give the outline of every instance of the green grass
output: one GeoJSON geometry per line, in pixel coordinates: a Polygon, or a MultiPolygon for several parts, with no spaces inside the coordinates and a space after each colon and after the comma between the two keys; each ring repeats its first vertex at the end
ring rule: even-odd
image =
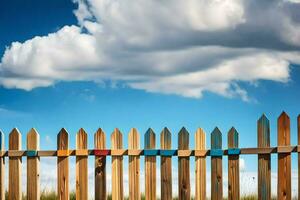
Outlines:
{"type": "MultiPolygon", "coordinates": [[[[55,191],[42,191],[40,195],[40,200],[55,200],[59,199],[57,197],[57,195],[55,191]]],[[[70,200],[74,200],[76,199],[76,195],[75,192],[71,192],[70,195],[70,200]]],[[[22,198],[22,200],[27,200],[26,194],[25,196],[23,193],[22,198]]],[[[8,192],[6,192],[5,199],[6,200],[8,200],[8,192]]]]}

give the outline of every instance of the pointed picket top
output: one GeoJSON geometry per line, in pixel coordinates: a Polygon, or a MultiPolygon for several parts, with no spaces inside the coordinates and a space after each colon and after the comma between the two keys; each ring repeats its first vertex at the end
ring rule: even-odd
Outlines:
{"type": "Polygon", "coordinates": [[[111,148],[114,149],[122,149],[123,145],[122,136],[123,138],[122,134],[118,128],[115,128],[113,133],[111,135],[111,148]]]}
{"type": "Polygon", "coordinates": [[[268,123],[269,123],[269,121],[265,114],[261,114],[263,115],[259,118],[258,122],[261,123],[265,123],[263,124],[268,123]]]}
{"type": "Polygon", "coordinates": [[[87,145],[88,137],[86,132],[83,128],[79,128],[81,129],[77,132],[76,137],[76,148],[79,149],[87,149],[87,145]]]}
{"type": "Polygon", "coordinates": [[[289,125],[290,121],[290,119],[288,115],[284,110],[278,118],[278,124],[287,125],[289,125]]]}
{"type": "Polygon", "coordinates": [[[16,128],[15,128],[10,132],[9,137],[9,149],[12,150],[20,150],[22,145],[21,139],[21,135],[18,129],[16,128]]]}
{"type": "Polygon", "coordinates": [[[144,143],[145,149],[151,149],[155,148],[155,134],[153,130],[154,129],[149,128],[146,132],[144,136],[144,143]]]}
{"type": "Polygon", "coordinates": [[[162,131],[160,135],[160,139],[161,149],[171,149],[171,133],[166,126],[162,131]]]}
{"type": "Polygon", "coordinates": [[[66,129],[64,128],[62,128],[58,134],[57,137],[57,145],[58,149],[63,150],[68,150],[69,146],[68,137],[68,133],[66,129]]]}
{"type": "Polygon", "coordinates": [[[218,127],[216,127],[211,134],[211,149],[221,149],[222,147],[222,134],[218,127]]]}
{"type": "Polygon", "coordinates": [[[197,128],[196,132],[197,136],[198,134],[202,136],[203,135],[205,135],[205,131],[201,128],[197,128]]]}
{"type": "Polygon", "coordinates": [[[4,148],[4,132],[3,134],[2,130],[0,130],[0,150],[2,150],[3,152],[4,148]]]}
{"type": "Polygon", "coordinates": [[[105,149],[106,147],[106,139],[105,132],[100,128],[95,132],[94,137],[94,145],[95,149],[105,149]]]}
{"type": "Polygon", "coordinates": [[[195,137],[195,146],[197,150],[202,150],[206,148],[206,135],[205,131],[201,128],[199,128],[196,130],[195,137]]]}
{"type": "Polygon", "coordinates": [[[289,145],[290,143],[290,119],[288,115],[283,111],[281,115],[279,116],[277,124],[278,128],[277,127],[278,133],[278,138],[277,136],[278,142],[278,146],[282,146],[289,145]]]}
{"type": "Polygon", "coordinates": [[[279,117],[278,120],[279,121],[283,122],[289,120],[290,119],[288,115],[284,110],[279,117]]]}
{"type": "Polygon", "coordinates": [[[257,122],[257,127],[258,147],[269,147],[270,145],[270,124],[269,120],[264,113],[259,120],[257,122]]]}
{"type": "Polygon", "coordinates": [[[136,128],[132,128],[129,133],[128,138],[129,138],[128,143],[128,148],[131,149],[139,149],[140,147],[140,137],[139,133],[136,128]]]}
{"type": "Polygon", "coordinates": [[[228,147],[231,148],[238,148],[239,144],[239,135],[235,128],[233,127],[229,130],[228,135],[228,147]]]}
{"type": "Polygon", "coordinates": [[[37,129],[31,128],[29,132],[27,134],[27,149],[30,150],[38,150],[39,148],[39,142],[40,138],[39,133],[35,130],[37,129]]]}
{"type": "Polygon", "coordinates": [[[189,149],[189,134],[185,127],[181,127],[183,128],[179,131],[178,140],[178,149],[183,149],[181,150],[188,149],[189,149]]]}

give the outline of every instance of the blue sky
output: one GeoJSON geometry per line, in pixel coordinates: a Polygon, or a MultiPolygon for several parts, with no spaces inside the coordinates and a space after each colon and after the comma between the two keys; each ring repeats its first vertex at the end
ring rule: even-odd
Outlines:
{"type": "MultiPolygon", "coordinates": [[[[66,0],[38,1],[32,0],[24,2],[20,1],[4,0],[0,9],[0,57],[2,57],[0,67],[0,127],[5,134],[7,144],[8,134],[13,127],[18,127],[23,135],[23,145],[25,149],[25,135],[31,127],[35,127],[41,135],[41,149],[56,149],[56,135],[63,126],[70,133],[70,148],[75,148],[75,133],[82,127],[89,133],[89,147],[93,148],[93,134],[100,126],[106,132],[109,146],[109,136],[115,127],[119,128],[125,136],[124,147],[127,147],[127,136],[131,127],[136,127],[142,136],[150,126],[157,133],[157,148],[159,144],[159,132],[166,126],[172,131],[174,149],[177,145],[177,134],[183,125],[190,131],[190,147],[194,148],[194,132],[200,126],[207,132],[207,147],[211,146],[209,133],[217,126],[221,129],[223,136],[223,148],[227,146],[227,131],[234,125],[240,134],[240,147],[257,147],[256,122],[264,112],[271,121],[271,144],[276,147],[277,141],[276,119],[284,109],[291,117],[291,143],[296,146],[296,118],[299,113],[300,85],[300,38],[296,33],[300,31],[300,18],[296,8],[300,9],[300,5],[293,1],[255,1],[248,3],[241,1],[227,0],[227,5],[205,5],[189,0],[190,6],[183,5],[179,1],[167,2],[164,8],[177,10],[176,4],[181,8],[177,19],[172,19],[162,10],[155,11],[158,16],[163,17],[159,22],[141,5],[137,5],[138,9],[144,9],[144,15],[133,14],[137,8],[121,2],[117,5],[107,2],[99,5],[93,0],[85,2],[74,2],[66,0]],[[204,5],[214,13],[217,6],[221,16],[196,16],[204,5]],[[278,21],[279,25],[266,20],[272,18],[284,17],[287,21],[278,21]],[[264,17],[257,26],[253,23],[257,17],[252,12],[264,17]],[[273,9],[279,12],[261,12],[262,8],[269,10],[273,9]],[[188,24],[182,27],[177,21],[188,24]],[[281,27],[285,27],[285,32],[281,32],[281,27]],[[229,8],[233,12],[226,13],[229,8]],[[187,13],[195,13],[192,17],[187,13]],[[179,37],[177,31],[183,35],[179,37]],[[207,19],[204,23],[201,18],[207,19]]],[[[257,167],[256,157],[245,158],[247,171],[256,171],[257,167]]],[[[276,173],[276,158],[273,158],[272,170],[276,173]]],[[[156,6],[155,0],[147,6],[156,6]]],[[[294,156],[293,169],[297,168],[294,156]]]]}

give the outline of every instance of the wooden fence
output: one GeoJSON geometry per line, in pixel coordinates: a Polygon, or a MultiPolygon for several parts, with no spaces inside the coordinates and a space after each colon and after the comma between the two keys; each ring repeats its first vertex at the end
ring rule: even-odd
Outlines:
{"type": "MultiPolygon", "coordinates": [[[[211,149],[205,149],[206,133],[200,127],[195,134],[195,147],[192,151],[189,146],[189,134],[185,127],[181,129],[178,136],[178,150],[171,149],[171,134],[167,127],[163,129],[160,135],[160,149],[156,149],[155,134],[150,128],[144,136],[144,149],[140,149],[140,135],[136,129],[131,129],[128,140],[128,149],[124,149],[122,134],[117,128],[111,135],[111,149],[106,149],[106,136],[102,129],[97,130],[94,136],[94,150],[87,149],[87,133],[81,128],[76,136],[76,150],[70,150],[67,130],[62,129],[57,136],[57,150],[53,151],[40,150],[39,143],[39,135],[35,129],[31,129],[27,135],[27,150],[21,150],[21,135],[17,129],[13,129],[9,135],[9,150],[4,150],[4,136],[1,132],[0,143],[1,152],[0,157],[0,194],[1,200],[5,199],[4,174],[5,157],[9,158],[8,189],[9,200],[21,200],[21,173],[22,157],[27,157],[27,196],[29,200],[36,200],[40,198],[40,176],[40,157],[57,156],[57,192],[60,200],[69,200],[69,156],[76,156],[76,199],[83,200],[88,199],[88,156],[95,156],[95,200],[103,200],[107,198],[106,165],[106,156],[112,156],[112,200],[124,200],[123,188],[128,186],[123,185],[123,156],[129,156],[129,199],[134,200],[141,200],[140,184],[140,156],[145,156],[145,194],[146,200],[153,200],[157,198],[156,185],[156,160],[156,156],[161,156],[160,162],[161,200],[172,200],[172,172],[172,156],[178,156],[178,186],[179,200],[191,199],[190,170],[190,157],[195,157],[196,166],[195,175],[195,199],[200,200],[206,199],[206,157],[211,156],[211,200],[219,200],[223,198],[222,156],[228,156],[228,199],[233,200],[240,199],[239,166],[239,154],[258,154],[258,200],[271,200],[271,163],[270,156],[273,152],[278,154],[278,184],[277,193],[278,199],[291,200],[291,152],[298,152],[298,169],[300,165],[300,115],[298,119],[298,146],[290,146],[290,119],[286,113],[282,113],[278,119],[278,147],[270,147],[270,126],[269,121],[264,114],[257,123],[258,148],[239,148],[239,136],[234,127],[228,131],[228,149],[222,149],[222,136],[220,130],[216,127],[211,134],[211,149]]],[[[300,184],[298,184],[298,200],[300,196],[300,184]]]]}

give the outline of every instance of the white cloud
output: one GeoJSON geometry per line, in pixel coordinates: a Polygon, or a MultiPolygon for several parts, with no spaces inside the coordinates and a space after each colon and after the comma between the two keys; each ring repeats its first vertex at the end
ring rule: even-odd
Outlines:
{"type": "Polygon", "coordinates": [[[253,98],[248,96],[247,91],[238,84],[242,81],[250,83],[262,80],[276,81],[286,83],[290,76],[289,64],[294,63],[300,63],[300,56],[299,52],[300,40],[299,36],[300,28],[295,12],[288,2],[284,0],[272,1],[258,1],[248,2],[241,0],[189,0],[185,1],[175,0],[168,0],[163,2],[156,0],[152,1],[144,0],[133,3],[128,0],[105,0],[101,1],[91,0],[78,0],[78,9],[74,11],[79,25],[66,26],[54,33],[41,37],[35,37],[23,43],[17,42],[12,43],[6,50],[1,60],[0,69],[0,84],[8,88],[18,88],[29,90],[38,87],[44,87],[52,85],[59,81],[76,81],[80,80],[100,82],[107,80],[114,82],[123,81],[128,87],[166,94],[175,94],[189,97],[200,98],[206,90],[230,98],[239,97],[245,101],[249,101],[253,98]]]}
{"type": "Polygon", "coordinates": [[[240,166],[240,171],[245,171],[246,167],[245,159],[241,158],[239,160],[239,166],[240,164],[239,168],[240,166]]]}
{"type": "Polygon", "coordinates": [[[294,3],[300,3],[300,0],[286,0],[286,1],[294,3]]]}

